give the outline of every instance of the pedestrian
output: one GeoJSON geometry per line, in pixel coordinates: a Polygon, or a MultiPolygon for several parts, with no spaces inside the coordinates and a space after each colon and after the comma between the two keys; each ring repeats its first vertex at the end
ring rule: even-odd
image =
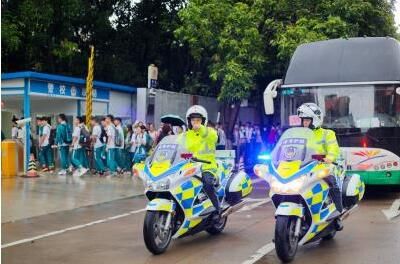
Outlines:
{"type": "Polygon", "coordinates": [[[239,125],[235,123],[232,135],[232,148],[235,152],[235,163],[239,162],[238,161],[239,155],[238,149],[239,145],[239,125]]]}
{"type": "Polygon", "coordinates": [[[221,123],[217,123],[217,126],[216,126],[218,138],[216,149],[219,150],[225,150],[226,148],[226,135],[224,131],[223,127],[221,123]]]}
{"type": "Polygon", "coordinates": [[[255,144],[254,151],[255,156],[254,158],[258,157],[257,156],[260,152],[263,147],[263,142],[261,134],[260,126],[255,124],[254,129],[255,144]]]}
{"type": "Polygon", "coordinates": [[[105,146],[104,143],[104,138],[102,138],[102,129],[100,124],[99,123],[99,119],[96,117],[92,117],[91,119],[92,133],[91,137],[93,148],[95,168],[96,172],[99,176],[103,176],[105,171],[105,167],[102,156],[103,156],[105,146]]]}
{"type": "Polygon", "coordinates": [[[69,146],[72,142],[72,135],[70,127],[68,126],[65,114],[59,114],[57,120],[58,124],[56,128],[55,146],[53,147],[57,147],[59,155],[60,161],[60,165],[61,169],[58,174],[59,175],[66,175],[67,173],[67,169],[68,169],[70,165],[69,156],[69,146]]]}
{"type": "Polygon", "coordinates": [[[41,121],[41,127],[39,137],[39,147],[41,159],[43,163],[41,164],[42,166],[42,172],[48,172],[53,173],[54,171],[54,162],[53,151],[50,143],[51,127],[48,122],[48,118],[44,117],[40,119],[41,121]]]}
{"type": "Polygon", "coordinates": [[[268,149],[270,152],[273,148],[275,144],[277,136],[277,131],[275,126],[274,123],[271,127],[271,128],[268,135],[268,149]]]}
{"type": "Polygon", "coordinates": [[[136,132],[139,130],[137,130],[139,126],[137,124],[133,124],[135,125],[132,125],[132,134],[130,140],[129,156],[130,162],[131,160],[131,165],[133,165],[134,157],[136,149],[136,142],[138,133],[136,132]]]}
{"type": "Polygon", "coordinates": [[[156,144],[157,144],[165,137],[169,135],[173,135],[173,131],[170,125],[168,124],[163,124],[161,132],[158,137],[157,140],[156,144]]]}
{"type": "Polygon", "coordinates": [[[248,165],[250,163],[251,159],[251,139],[253,131],[253,128],[251,122],[247,122],[246,125],[245,129],[246,137],[245,154],[245,161],[248,165]]]}
{"type": "Polygon", "coordinates": [[[73,166],[75,169],[73,176],[81,176],[85,174],[88,170],[85,166],[84,168],[83,160],[85,155],[85,149],[81,144],[81,134],[82,130],[83,118],[79,116],[75,118],[74,119],[74,127],[72,135],[72,143],[71,147],[72,149],[71,162],[73,166]]]}
{"type": "Polygon", "coordinates": [[[127,126],[127,132],[125,138],[125,145],[124,143],[125,148],[126,164],[127,168],[132,168],[132,161],[133,155],[131,154],[132,142],[132,137],[134,133],[133,130],[133,125],[129,124],[127,126]]]}
{"type": "Polygon", "coordinates": [[[122,122],[121,118],[118,117],[114,119],[114,124],[117,131],[115,138],[115,143],[116,149],[115,158],[117,165],[117,172],[119,173],[123,173],[126,168],[126,165],[124,152],[125,146],[124,148],[125,139],[124,135],[124,131],[122,127],[122,122]]]}
{"type": "Polygon", "coordinates": [[[150,137],[152,138],[153,142],[155,142],[158,136],[158,132],[155,128],[154,124],[153,123],[149,123],[148,126],[148,132],[150,137]]]}
{"type": "Polygon", "coordinates": [[[245,159],[247,139],[246,136],[246,130],[244,126],[242,124],[239,129],[239,147],[238,145],[239,153],[239,159],[245,159]]]}
{"type": "Polygon", "coordinates": [[[133,160],[133,164],[135,164],[143,161],[144,160],[145,160],[147,152],[146,148],[147,144],[147,135],[146,127],[142,125],[143,126],[138,126],[136,129],[136,138],[134,144],[135,142],[136,149],[135,147],[135,152],[133,160]]]}
{"type": "Polygon", "coordinates": [[[105,121],[106,125],[107,141],[106,147],[107,155],[107,164],[111,176],[116,176],[117,166],[116,159],[115,161],[116,151],[115,140],[117,131],[115,127],[113,122],[114,120],[114,116],[112,115],[107,115],[105,121]]]}
{"type": "Polygon", "coordinates": [[[11,139],[16,140],[17,140],[18,134],[18,126],[16,122],[16,121],[13,120],[12,123],[11,135],[11,139]]]}

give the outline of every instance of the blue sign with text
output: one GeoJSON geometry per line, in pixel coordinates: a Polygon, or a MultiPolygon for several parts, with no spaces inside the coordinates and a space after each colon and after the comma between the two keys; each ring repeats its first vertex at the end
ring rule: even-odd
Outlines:
{"type": "MultiPolygon", "coordinates": [[[[31,80],[30,91],[36,93],[47,94],[48,96],[61,97],[68,97],[78,99],[85,99],[86,93],[86,89],[83,87],[74,85],[57,83],[50,82],[46,82],[31,80]]],[[[109,90],[99,89],[93,88],[93,100],[109,100],[109,90]]]]}

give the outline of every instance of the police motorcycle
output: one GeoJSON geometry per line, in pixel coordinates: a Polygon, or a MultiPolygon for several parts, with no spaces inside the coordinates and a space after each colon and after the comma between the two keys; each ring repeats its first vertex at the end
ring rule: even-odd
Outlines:
{"type": "Polygon", "coordinates": [[[161,254],[167,249],[172,238],[179,238],[205,231],[213,235],[221,233],[225,227],[228,215],[244,206],[243,198],[249,195],[252,190],[252,183],[250,177],[244,172],[232,173],[232,164],[217,159],[218,169],[218,181],[215,186],[222,211],[221,217],[215,217],[215,209],[202,187],[201,174],[202,165],[208,161],[198,159],[188,152],[178,143],[177,136],[167,136],[159,143],[151,156],[145,161],[144,165],[134,167],[134,174],[145,181],[145,194],[149,201],[146,208],[143,230],[144,241],[148,250],[154,254],[161,254]]]}
{"type": "Polygon", "coordinates": [[[277,254],[281,261],[289,262],[294,259],[298,246],[322,239],[326,240],[333,239],[337,230],[335,222],[337,218],[344,219],[357,207],[357,203],[362,199],[366,187],[358,174],[346,175],[344,161],[332,164],[327,164],[323,162],[324,155],[316,155],[313,151],[313,144],[316,144],[312,132],[309,128],[297,127],[285,131],[270,155],[264,154],[259,156],[259,160],[263,160],[262,164],[258,164],[253,168],[256,175],[266,180],[270,187],[270,197],[276,209],[275,216],[276,220],[274,241],[277,254]],[[322,179],[333,174],[337,179],[342,192],[342,199],[344,209],[342,213],[338,212],[329,194],[329,185],[322,179]]]}

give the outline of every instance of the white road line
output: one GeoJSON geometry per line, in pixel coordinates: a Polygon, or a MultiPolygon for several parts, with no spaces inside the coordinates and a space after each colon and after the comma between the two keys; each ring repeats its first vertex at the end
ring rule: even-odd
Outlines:
{"type": "Polygon", "coordinates": [[[141,209],[118,215],[98,220],[84,224],[74,226],[60,230],[51,232],[41,235],[24,239],[16,241],[6,244],[2,245],[1,248],[5,248],[21,244],[30,242],[44,238],[64,233],[70,231],[76,230],[91,226],[102,223],[108,222],[117,219],[125,217],[142,212],[146,210],[144,207],[143,209],[141,209]]]}
{"type": "Polygon", "coordinates": [[[266,255],[273,250],[274,250],[275,246],[272,242],[265,245],[256,251],[256,253],[252,255],[249,259],[241,263],[244,264],[253,264],[259,260],[264,256],[266,255]]]}
{"type": "MultiPolygon", "coordinates": [[[[142,212],[146,210],[145,208],[118,215],[109,217],[84,224],[74,226],[60,230],[54,231],[41,235],[20,240],[5,244],[0,247],[5,248],[21,244],[30,242],[48,237],[64,233],[70,231],[76,230],[91,226],[98,224],[107,222],[125,217],[142,212]]],[[[268,198],[262,198],[258,199],[248,198],[244,200],[247,202],[256,202],[248,206],[245,206],[238,211],[248,211],[253,209],[261,205],[269,202],[271,200],[268,198]]]]}
{"type": "Polygon", "coordinates": [[[269,198],[264,198],[260,199],[247,199],[246,202],[250,202],[254,201],[254,203],[247,205],[243,206],[242,208],[238,210],[238,212],[249,211],[264,204],[268,203],[272,200],[269,198]]]}
{"type": "Polygon", "coordinates": [[[383,209],[382,211],[385,216],[386,216],[387,220],[391,221],[392,220],[397,217],[400,216],[400,199],[395,199],[397,200],[394,200],[390,208],[388,209],[383,209]]]}

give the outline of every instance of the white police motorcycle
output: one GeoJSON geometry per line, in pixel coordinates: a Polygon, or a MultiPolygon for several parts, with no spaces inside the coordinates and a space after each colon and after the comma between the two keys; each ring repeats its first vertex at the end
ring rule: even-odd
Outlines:
{"type": "Polygon", "coordinates": [[[144,222],[143,233],[145,244],[148,250],[154,254],[161,254],[166,250],[172,238],[178,238],[197,233],[201,231],[206,231],[211,234],[217,234],[223,231],[229,214],[239,209],[243,204],[242,198],[250,194],[252,190],[252,183],[249,176],[245,172],[232,173],[233,164],[217,159],[218,167],[217,173],[219,180],[215,186],[222,210],[222,215],[217,221],[214,215],[215,209],[204,191],[201,179],[202,165],[208,161],[198,159],[186,151],[183,146],[177,143],[177,136],[167,136],[157,146],[154,152],[143,165],[134,166],[134,173],[145,181],[145,194],[149,201],[144,222]]]}
{"type": "Polygon", "coordinates": [[[309,128],[297,127],[286,130],[270,155],[260,155],[258,159],[263,160],[263,164],[258,164],[253,168],[256,175],[266,180],[270,187],[270,197],[276,209],[275,215],[276,219],[274,243],[278,257],[284,262],[289,262],[294,259],[298,246],[321,239],[332,239],[336,233],[335,219],[339,218],[343,219],[349,215],[363,197],[365,186],[358,174],[346,175],[344,163],[327,164],[322,161],[325,156],[313,153],[312,147],[315,143],[313,132],[309,128]],[[330,175],[334,175],[337,179],[342,191],[343,206],[345,211],[339,214],[329,194],[329,186],[323,179],[330,175]]]}

